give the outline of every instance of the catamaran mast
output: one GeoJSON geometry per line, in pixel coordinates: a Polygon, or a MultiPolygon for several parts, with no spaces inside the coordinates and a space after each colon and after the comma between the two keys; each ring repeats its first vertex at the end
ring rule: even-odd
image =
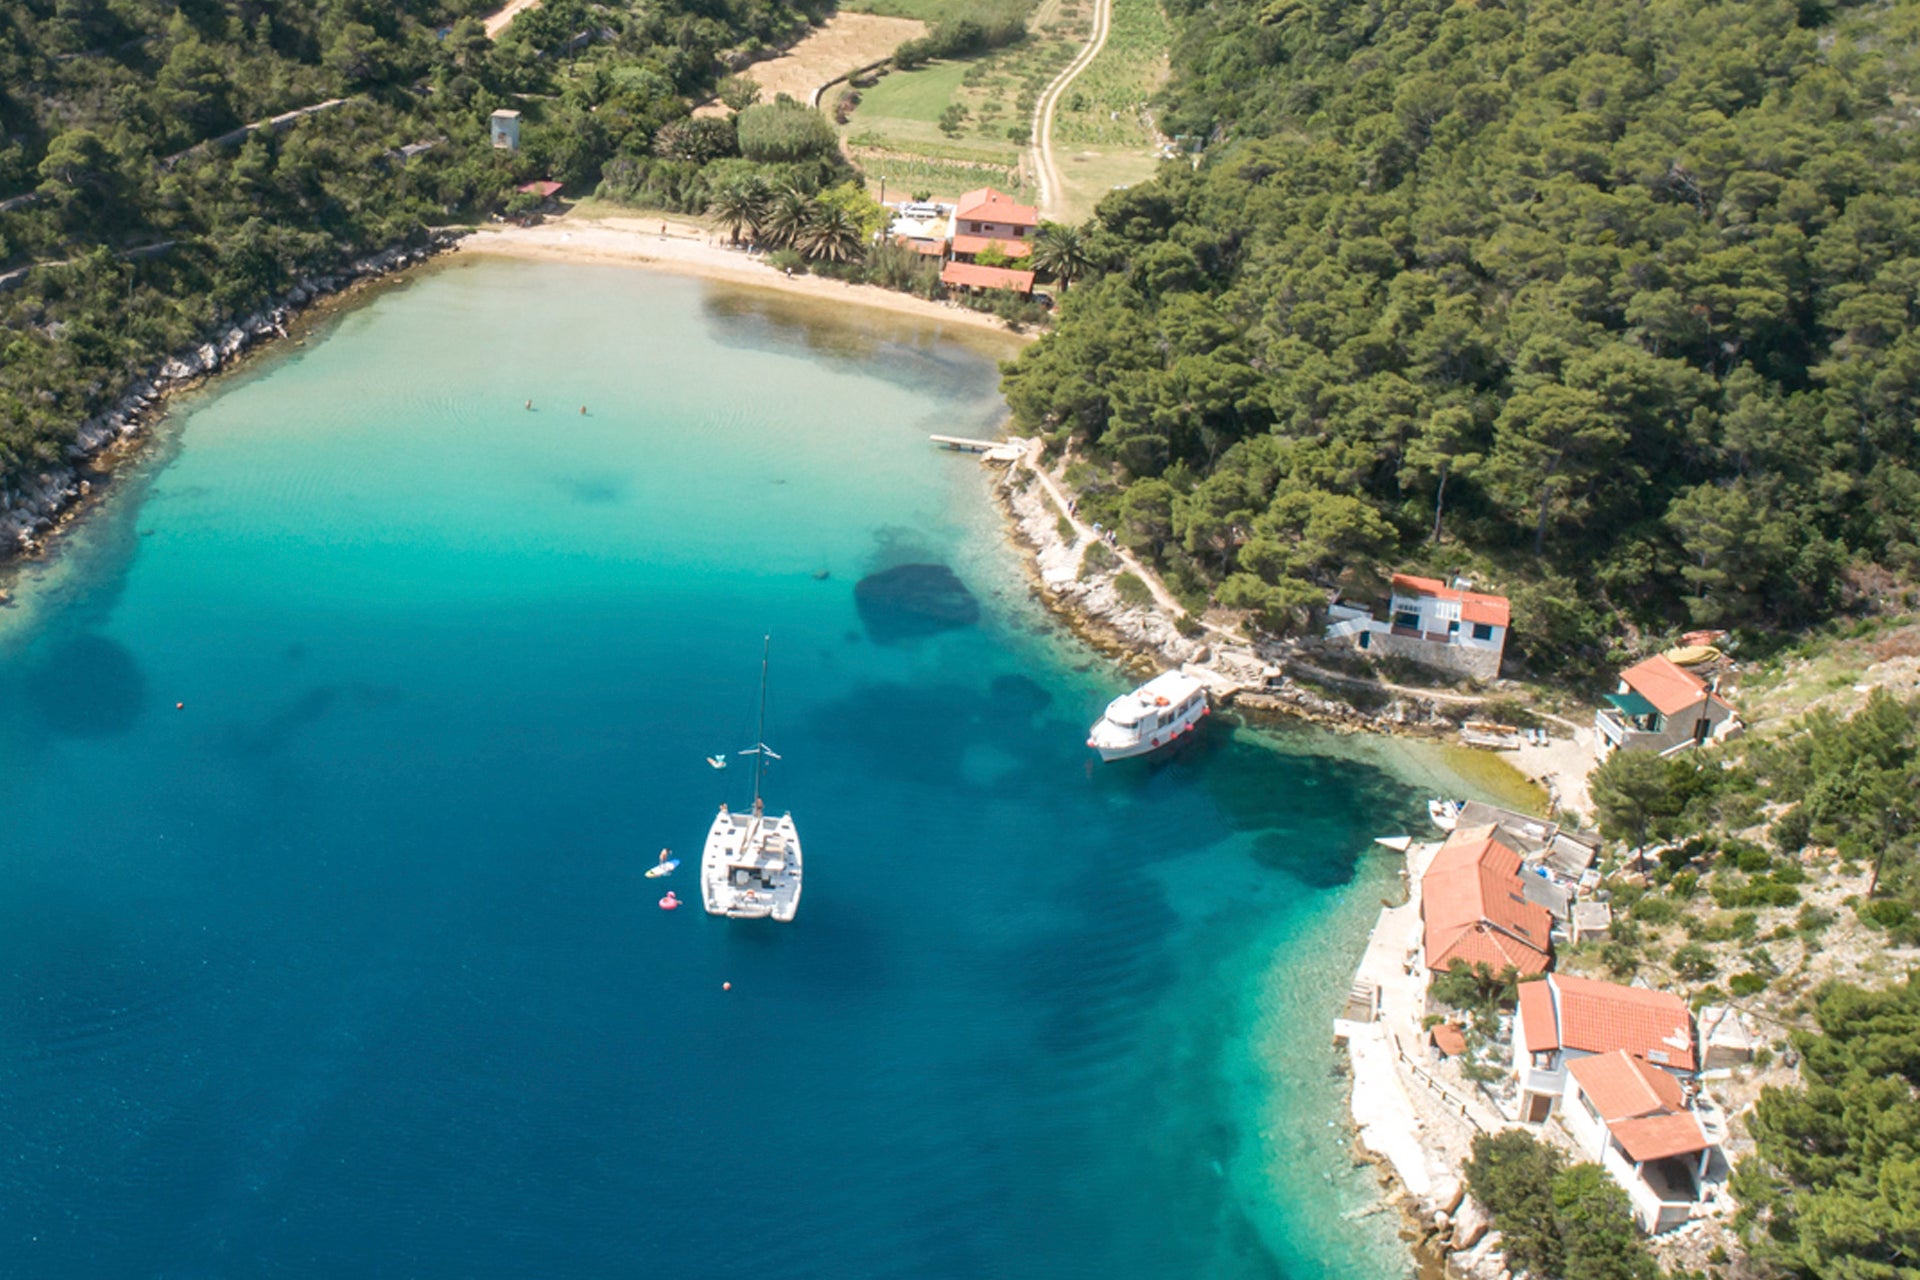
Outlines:
{"type": "Polygon", "coordinates": [[[770,640],[770,635],[763,635],[763,658],[758,727],[756,738],[754,777],[754,790],[752,812],[755,817],[761,816],[763,809],[761,794],[761,781],[767,750],[765,740],[765,726],[767,699],[767,681],[770,640]]]}

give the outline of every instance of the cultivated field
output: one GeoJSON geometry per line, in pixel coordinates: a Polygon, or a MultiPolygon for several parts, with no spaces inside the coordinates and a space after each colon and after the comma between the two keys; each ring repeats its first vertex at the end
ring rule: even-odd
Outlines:
{"type": "Polygon", "coordinates": [[[1109,36],[1099,55],[1076,77],[1059,102],[1054,114],[1053,142],[1062,188],[1056,200],[1062,216],[1070,220],[1083,219],[1112,188],[1144,181],[1153,174],[1161,141],[1145,110],[1147,100],[1166,78],[1170,32],[1158,0],[1114,0],[1109,36]]]}
{"type": "Polygon", "coordinates": [[[783,55],[755,64],[743,73],[762,86],[761,101],[770,101],[783,92],[804,103],[816,88],[853,70],[886,58],[904,41],[925,35],[928,26],[919,19],[842,11],[836,12],[783,55]]]}

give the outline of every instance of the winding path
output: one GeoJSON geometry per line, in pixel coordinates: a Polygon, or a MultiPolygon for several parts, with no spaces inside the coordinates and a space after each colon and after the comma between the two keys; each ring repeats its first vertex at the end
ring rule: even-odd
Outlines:
{"type": "Polygon", "coordinates": [[[497,39],[511,23],[515,16],[524,10],[535,7],[539,4],[541,0],[512,0],[501,9],[485,17],[483,23],[485,34],[490,39],[497,39]]]}
{"type": "Polygon", "coordinates": [[[1036,103],[1032,127],[1036,156],[1036,180],[1039,188],[1038,205],[1042,217],[1057,217],[1060,211],[1063,184],[1054,154],[1051,133],[1056,106],[1062,94],[1098,55],[1106,42],[1111,26],[1112,0],[1094,0],[1093,26],[1087,43],[1074,58],[1045,89],[1036,103]]]}

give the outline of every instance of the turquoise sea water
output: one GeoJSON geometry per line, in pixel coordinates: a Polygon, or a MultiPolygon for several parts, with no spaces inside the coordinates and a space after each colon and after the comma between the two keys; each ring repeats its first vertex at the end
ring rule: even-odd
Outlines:
{"type": "Polygon", "coordinates": [[[464,262],[392,289],[180,408],[160,449],[0,614],[0,1264],[5,1276],[1389,1277],[1408,1267],[1369,1171],[1351,1162],[1327,1026],[1395,866],[1367,840],[1417,816],[1420,797],[1377,744],[1235,731],[1222,718],[1173,759],[1096,766],[1083,729],[1124,682],[1032,604],[975,462],[929,448],[928,432],[989,433],[1000,419],[992,352],[892,318],[831,318],[758,295],[615,269],[464,262]],[[693,854],[718,801],[744,799],[744,770],[712,771],[702,757],[749,744],[761,635],[774,635],[770,797],[800,820],[809,872],[800,919],[788,928],[661,912],[643,871],[664,844],[693,854]],[[977,625],[904,636],[854,605],[860,577],[902,563],[948,564],[983,604],[977,625]]]}

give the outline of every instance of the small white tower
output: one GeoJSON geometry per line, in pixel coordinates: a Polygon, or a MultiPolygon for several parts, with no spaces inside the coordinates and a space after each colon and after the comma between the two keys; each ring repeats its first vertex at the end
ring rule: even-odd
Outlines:
{"type": "Polygon", "coordinates": [[[491,144],[496,149],[518,150],[520,135],[520,114],[519,110],[503,109],[491,113],[491,144]]]}

